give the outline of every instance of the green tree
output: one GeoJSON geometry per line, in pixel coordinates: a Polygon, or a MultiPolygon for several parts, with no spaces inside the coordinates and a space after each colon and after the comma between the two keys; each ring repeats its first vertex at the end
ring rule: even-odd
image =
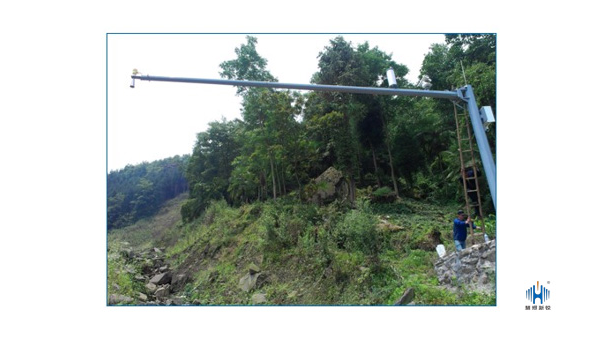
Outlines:
{"type": "MultiPolygon", "coordinates": [[[[349,183],[349,193],[350,203],[354,203],[356,192],[356,183],[355,178],[359,175],[360,168],[359,161],[360,145],[358,131],[358,124],[366,114],[366,107],[351,94],[335,92],[317,93],[307,102],[315,105],[308,111],[312,130],[317,131],[318,137],[325,146],[320,147],[325,151],[325,156],[334,156],[334,163],[344,174],[349,183]]],[[[363,60],[349,42],[346,41],[340,36],[330,40],[330,45],[325,47],[324,51],[319,53],[318,72],[314,74],[311,81],[314,83],[336,85],[365,86],[369,84],[368,74],[363,60]]]]}
{"type": "MultiPolygon", "coordinates": [[[[446,43],[432,45],[422,64],[421,74],[427,74],[432,80],[432,89],[443,90],[460,88],[467,83],[473,86],[478,106],[490,105],[495,113],[496,41],[496,36],[492,34],[452,34],[446,36],[446,43]]],[[[432,101],[418,107],[424,116],[424,121],[418,126],[420,142],[428,145],[423,154],[425,164],[422,168],[427,168],[432,176],[433,185],[437,193],[441,193],[447,198],[456,198],[456,191],[462,191],[457,182],[459,167],[455,130],[455,125],[452,102],[437,100],[432,101]]],[[[495,129],[493,124],[487,135],[493,153],[495,153],[495,129]]],[[[487,191],[484,185],[483,192],[487,191]]]]}
{"type": "MultiPolygon", "coordinates": [[[[277,81],[277,79],[266,70],[267,60],[261,57],[256,50],[257,38],[250,36],[246,36],[246,44],[242,44],[239,48],[235,48],[236,59],[226,61],[220,64],[222,71],[220,73],[221,77],[238,80],[267,81],[277,81]]],[[[243,94],[249,89],[246,87],[237,87],[237,94],[243,94]]]]}
{"type": "MultiPolygon", "coordinates": [[[[271,171],[273,194],[273,198],[276,199],[276,181],[275,166],[273,156],[272,141],[272,133],[265,128],[269,112],[269,96],[274,91],[266,89],[238,87],[237,93],[243,97],[243,116],[248,128],[252,130],[259,129],[261,133],[254,133],[255,138],[263,149],[257,150],[260,152],[267,151],[271,171]]],[[[247,43],[235,49],[236,59],[223,62],[220,66],[223,71],[219,74],[227,79],[262,81],[278,81],[266,68],[267,60],[261,57],[256,50],[257,38],[250,36],[246,36],[247,43]]],[[[261,156],[254,156],[255,160],[263,157],[261,156]]]]}
{"type": "Polygon", "coordinates": [[[232,162],[239,154],[240,147],[237,134],[241,132],[241,124],[240,120],[228,121],[224,120],[220,122],[216,121],[209,123],[209,128],[204,132],[198,133],[197,140],[186,171],[190,187],[190,198],[182,209],[182,216],[187,220],[198,217],[208,204],[210,200],[223,198],[231,204],[232,199],[228,192],[229,179],[233,170],[232,162]]]}
{"type": "MultiPolygon", "coordinates": [[[[376,178],[379,186],[381,186],[377,172],[377,158],[375,148],[384,144],[390,172],[391,180],[396,197],[399,197],[399,193],[392,154],[389,128],[388,121],[392,118],[394,102],[398,102],[399,100],[394,101],[392,97],[386,96],[380,96],[360,95],[355,98],[367,108],[366,116],[360,121],[359,126],[362,143],[370,148],[376,178]]],[[[381,85],[388,86],[388,80],[386,76],[386,71],[391,67],[396,75],[398,84],[402,87],[407,87],[408,81],[404,78],[408,73],[408,69],[405,65],[396,63],[392,59],[391,55],[387,54],[376,47],[370,49],[368,41],[358,46],[357,53],[362,60],[362,63],[366,70],[363,75],[366,76],[365,82],[370,86],[374,86],[381,85]]]]}

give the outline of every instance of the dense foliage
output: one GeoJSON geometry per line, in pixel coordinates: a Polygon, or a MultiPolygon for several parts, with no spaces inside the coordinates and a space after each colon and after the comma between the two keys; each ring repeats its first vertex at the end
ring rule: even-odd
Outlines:
{"type": "Polygon", "coordinates": [[[184,170],[189,159],[189,154],[182,157],[178,156],[148,163],[147,162],[137,165],[129,165],[119,171],[111,171],[107,178],[107,205],[108,229],[117,228],[129,225],[142,218],[152,215],[162,203],[180,194],[188,189],[187,181],[184,175],[184,170]]]}
{"type": "MultiPolygon", "coordinates": [[[[182,209],[183,218],[188,221],[200,216],[211,200],[225,199],[232,206],[259,200],[276,199],[286,194],[306,199],[315,188],[311,180],[331,166],[342,171],[349,188],[349,202],[354,206],[357,188],[372,186],[373,190],[387,188],[396,196],[442,201],[460,200],[463,191],[458,183],[459,164],[452,102],[424,98],[377,96],[329,92],[302,93],[259,88],[239,88],[238,93],[243,98],[242,120],[213,122],[205,132],[199,133],[186,173],[190,186],[190,199],[182,209]]],[[[465,77],[473,86],[480,105],[490,105],[495,109],[495,35],[476,34],[472,35],[446,35],[446,44],[433,44],[424,60],[421,71],[432,79],[434,90],[449,90],[463,86],[465,77]]],[[[387,87],[386,70],[391,67],[395,70],[399,87],[417,88],[404,78],[408,72],[408,67],[392,60],[392,56],[366,43],[356,46],[342,37],[336,37],[318,56],[318,70],[311,78],[312,83],[339,85],[387,87]]],[[[235,50],[237,58],[221,63],[223,77],[240,80],[278,81],[267,69],[268,61],[256,52],[256,37],[247,37],[247,42],[235,50]]],[[[495,153],[495,131],[492,127],[488,137],[495,153]]],[[[483,196],[488,202],[487,211],[493,211],[489,199],[483,196]]]]}

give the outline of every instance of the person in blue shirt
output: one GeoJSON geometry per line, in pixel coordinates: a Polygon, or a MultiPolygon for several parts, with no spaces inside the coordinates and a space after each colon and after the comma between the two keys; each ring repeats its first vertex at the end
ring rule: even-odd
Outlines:
{"type": "Polygon", "coordinates": [[[453,235],[455,244],[457,251],[460,251],[466,248],[467,228],[470,224],[473,229],[477,229],[468,215],[461,210],[459,210],[457,214],[457,218],[454,219],[453,235]]]}

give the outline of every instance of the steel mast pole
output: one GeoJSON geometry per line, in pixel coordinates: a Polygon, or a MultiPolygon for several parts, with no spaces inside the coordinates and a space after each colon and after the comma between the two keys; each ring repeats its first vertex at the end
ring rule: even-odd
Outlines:
{"type": "Polygon", "coordinates": [[[471,85],[468,85],[462,88],[462,89],[471,121],[475,137],[479,150],[485,174],[494,206],[496,209],[496,168],[495,164],[483,125],[473,90],[471,85]]]}

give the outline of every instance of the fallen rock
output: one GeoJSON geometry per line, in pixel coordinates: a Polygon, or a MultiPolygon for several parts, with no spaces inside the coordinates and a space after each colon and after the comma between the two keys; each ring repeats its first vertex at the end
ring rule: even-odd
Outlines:
{"type": "Polygon", "coordinates": [[[171,279],[171,274],[167,272],[166,272],[155,275],[150,281],[150,283],[155,283],[153,284],[160,285],[170,283],[171,279]]]}
{"type": "Polygon", "coordinates": [[[263,304],[267,302],[266,295],[267,294],[261,293],[256,293],[258,294],[254,294],[251,298],[251,300],[253,304],[263,304]]]}
{"type": "Polygon", "coordinates": [[[415,293],[413,288],[408,288],[401,297],[401,298],[397,300],[394,304],[395,305],[406,305],[408,304],[414,299],[415,293]]]}
{"type": "Polygon", "coordinates": [[[161,273],[166,271],[167,269],[168,271],[168,267],[166,264],[165,266],[161,266],[159,269],[159,273],[160,271],[161,273]]]}
{"type": "Polygon", "coordinates": [[[170,292],[170,285],[166,285],[157,289],[154,294],[157,299],[162,300],[166,299],[169,296],[170,292]]]}
{"type": "Polygon", "coordinates": [[[150,282],[145,285],[146,289],[150,291],[151,292],[155,292],[157,288],[157,285],[151,282],[150,282]]]}
{"type": "Polygon", "coordinates": [[[242,277],[239,282],[239,286],[243,291],[247,292],[253,289],[256,285],[258,278],[261,274],[262,273],[258,273],[252,274],[249,273],[242,277]]]}
{"type": "Polygon", "coordinates": [[[250,274],[255,274],[261,271],[260,268],[253,263],[251,263],[248,268],[250,274]]]}
{"type": "Polygon", "coordinates": [[[111,294],[109,297],[109,305],[112,305],[124,303],[130,303],[134,300],[132,298],[124,295],[115,294],[111,294]]]}
{"type": "Polygon", "coordinates": [[[138,296],[138,299],[141,301],[146,302],[148,300],[148,296],[145,294],[140,292],[138,296]]]}

